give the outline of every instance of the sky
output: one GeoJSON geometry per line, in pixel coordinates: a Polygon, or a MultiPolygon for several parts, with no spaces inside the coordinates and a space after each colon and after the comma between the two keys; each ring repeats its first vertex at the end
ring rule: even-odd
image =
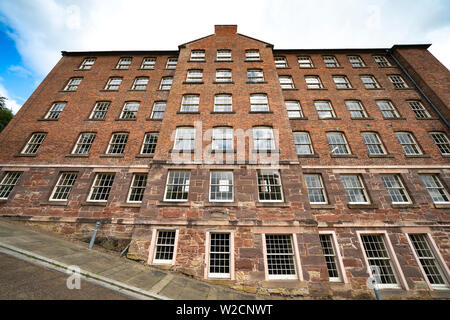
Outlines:
{"type": "Polygon", "coordinates": [[[239,33],[274,44],[275,49],[304,48],[390,48],[395,44],[432,43],[430,50],[446,67],[450,69],[450,0],[255,0],[229,0],[225,1],[203,0],[190,1],[114,0],[0,0],[0,96],[7,97],[7,106],[17,112],[61,57],[61,51],[136,50],[177,50],[180,44],[214,33],[214,24],[237,24],[239,33]]]}

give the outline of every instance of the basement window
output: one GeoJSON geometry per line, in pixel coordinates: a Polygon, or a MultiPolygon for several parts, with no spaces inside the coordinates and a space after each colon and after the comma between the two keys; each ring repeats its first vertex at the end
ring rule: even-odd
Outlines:
{"type": "Polygon", "coordinates": [[[175,252],[175,247],[177,234],[177,230],[157,230],[157,237],[154,256],[153,260],[153,264],[173,264],[175,252]]]}
{"type": "Polygon", "coordinates": [[[209,232],[209,265],[208,276],[211,278],[230,278],[230,260],[231,254],[230,233],[220,232],[209,232]]]}
{"type": "Polygon", "coordinates": [[[294,250],[292,242],[292,235],[287,234],[285,235],[273,235],[265,234],[267,267],[268,276],[270,280],[278,280],[297,279],[295,260],[294,250]]]}

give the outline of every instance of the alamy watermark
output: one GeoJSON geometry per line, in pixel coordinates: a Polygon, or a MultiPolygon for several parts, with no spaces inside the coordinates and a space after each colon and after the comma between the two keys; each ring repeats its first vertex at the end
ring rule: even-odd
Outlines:
{"type": "Polygon", "coordinates": [[[73,289],[81,289],[81,269],[77,266],[72,265],[74,266],[69,266],[67,270],[66,269],[66,273],[70,274],[66,281],[66,285],[68,289],[72,290],[73,289]]]}

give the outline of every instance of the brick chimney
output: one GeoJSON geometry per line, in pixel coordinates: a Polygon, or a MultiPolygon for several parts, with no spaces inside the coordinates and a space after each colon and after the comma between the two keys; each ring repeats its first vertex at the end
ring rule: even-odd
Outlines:
{"type": "Polygon", "coordinates": [[[215,34],[218,35],[229,35],[236,34],[237,32],[237,25],[215,25],[215,34]]]}

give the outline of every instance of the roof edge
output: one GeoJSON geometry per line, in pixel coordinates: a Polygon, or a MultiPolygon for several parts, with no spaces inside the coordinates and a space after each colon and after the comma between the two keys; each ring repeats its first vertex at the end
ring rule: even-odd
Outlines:
{"type": "Polygon", "coordinates": [[[395,45],[390,48],[333,48],[318,48],[286,49],[273,49],[274,52],[281,53],[285,53],[306,52],[336,52],[357,51],[366,52],[373,51],[379,51],[394,50],[398,48],[419,48],[428,49],[432,44],[398,44],[400,45],[395,45]]]}
{"type": "Polygon", "coordinates": [[[91,56],[95,55],[96,56],[119,55],[130,55],[134,54],[145,55],[176,55],[180,52],[177,50],[135,50],[125,51],[120,51],[61,51],[61,56],[91,56]]]}

